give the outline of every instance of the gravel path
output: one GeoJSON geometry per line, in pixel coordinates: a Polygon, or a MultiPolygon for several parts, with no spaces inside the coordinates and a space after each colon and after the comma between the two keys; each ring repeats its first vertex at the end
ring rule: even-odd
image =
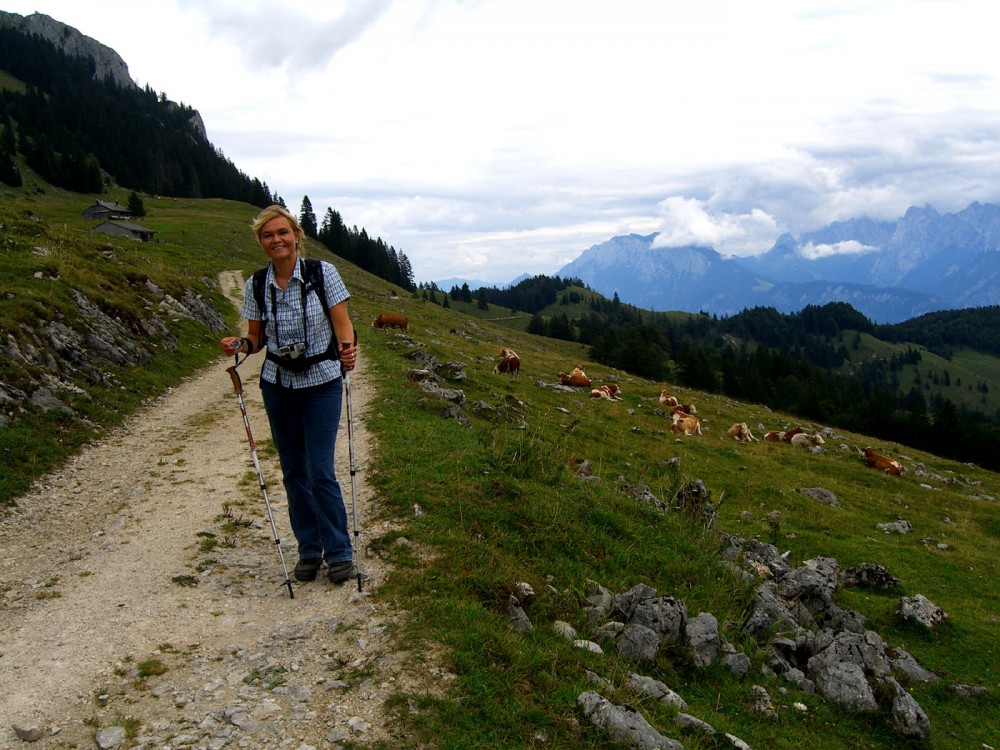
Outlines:
{"type": "MultiPolygon", "coordinates": [[[[369,597],[387,573],[379,558],[363,556],[366,579],[360,595],[355,580],[338,587],[324,579],[294,586],[295,598],[290,599],[253,465],[239,409],[226,368],[231,360],[221,360],[144,408],[111,436],[91,446],[61,470],[43,479],[0,520],[0,748],[28,748],[18,733],[42,736],[31,748],[111,746],[127,733],[119,747],[328,747],[348,738],[361,742],[387,738],[381,704],[392,691],[416,687],[405,655],[392,652],[393,617],[369,597]]],[[[270,437],[257,383],[260,361],[256,356],[240,369],[245,388],[244,397],[289,572],[297,558],[277,461],[267,449],[270,437]]],[[[374,499],[364,477],[372,445],[364,424],[371,393],[361,359],[351,381],[361,543],[386,531],[368,521],[374,499]]],[[[336,465],[350,513],[351,493],[345,407],[336,465]]],[[[225,273],[222,286],[235,301],[242,289],[238,275],[225,273]]],[[[425,683],[448,678],[423,668],[425,683]]]]}

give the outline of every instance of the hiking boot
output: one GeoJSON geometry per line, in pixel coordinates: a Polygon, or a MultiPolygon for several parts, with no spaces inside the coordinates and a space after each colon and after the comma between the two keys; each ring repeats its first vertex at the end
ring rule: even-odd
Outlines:
{"type": "Polygon", "coordinates": [[[338,584],[342,584],[352,577],[353,566],[351,561],[330,563],[328,571],[328,577],[331,583],[338,584]]]}
{"type": "Polygon", "coordinates": [[[300,558],[295,567],[294,571],[294,575],[297,580],[301,582],[314,581],[323,562],[322,558],[300,558]]]}

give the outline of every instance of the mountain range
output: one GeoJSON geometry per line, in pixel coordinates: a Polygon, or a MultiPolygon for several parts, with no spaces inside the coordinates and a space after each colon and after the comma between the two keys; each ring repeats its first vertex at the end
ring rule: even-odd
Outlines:
{"type": "Polygon", "coordinates": [[[877,323],[897,323],[932,311],[1000,305],[1000,205],[973,203],[958,213],[940,213],[932,207],[912,207],[897,221],[879,221],[863,218],[837,222],[814,232],[781,235],[768,252],[748,258],[725,257],[710,247],[657,247],[657,234],[620,236],[591,247],[557,273],[564,278],[578,278],[599,293],[648,310],[702,312],[726,317],[752,307],[772,307],[783,313],[796,312],[807,306],[844,301],[877,323]]]}

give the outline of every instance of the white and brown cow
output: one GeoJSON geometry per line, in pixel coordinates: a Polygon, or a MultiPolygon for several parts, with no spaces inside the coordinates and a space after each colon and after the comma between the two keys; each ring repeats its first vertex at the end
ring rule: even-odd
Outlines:
{"type": "Polygon", "coordinates": [[[621,392],[619,386],[615,384],[608,384],[597,387],[591,390],[590,394],[590,398],[595,399],[604,399],[618,401],[622,400],[620,394],[621,392]]]}
{"type": "Polygon", "coordinates": [[[581,366],[576,366],[571,373],[559,372],[560,381],[563,385],[567,385],[575,387],[585,387],[589,388],[592,384],[590,379],[586,374],[581,366]]]}
{"type": "Polygon", "coordinates": [[[734,423],[728,430],[727,434],[736,440],[742,442],[746,442],[759,441],[753,434],[746,422],[734,423]]]}
{"type": "Polygon", "coordinates": [[[896,460],[880,454],[876,453],[874,449],[870,447],[866,447],[862,452],[866,465],[884,472],[890,475],[897,476],[901,475],[904,470],[900,462],[896,460]]]}
{"type": "Polygon", "coordinates": [[[671,431],[678,434],[689,435],[697,434],[698,435],[703,435],[700,419],[695,416],[681,412],[673,413],[672,420],[671,431]]]}
{"type": "Polygon", "coordinates": [[[792,446],[800,447],[808,450],[812,450],[826,443],[819,433],[813,435],[803,432],[799,432],[791,437],[789,441],[792,446]]]}

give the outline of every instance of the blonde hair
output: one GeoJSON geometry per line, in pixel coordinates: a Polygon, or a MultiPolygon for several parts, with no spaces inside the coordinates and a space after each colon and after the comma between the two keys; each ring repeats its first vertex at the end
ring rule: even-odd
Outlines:
{"type": "Polygon", "coordinates": [[[251,227],[258,241],[260,241],[264,225],[276,218],[286,218],[296,236],[296,254],[300,257],[305,257],[303,243],[305,235],[297,218],[281,205],[273,204],[260,211],[253,221],[251,227]]]}

